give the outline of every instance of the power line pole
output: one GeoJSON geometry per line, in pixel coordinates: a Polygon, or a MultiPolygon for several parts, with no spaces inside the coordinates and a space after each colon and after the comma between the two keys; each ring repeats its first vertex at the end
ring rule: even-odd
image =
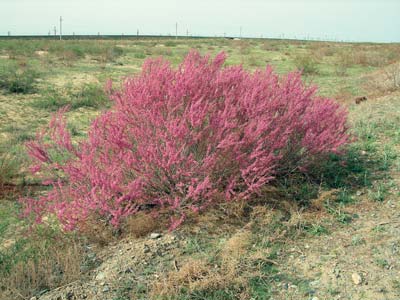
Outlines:
{"type": "Polygon", "coordinates": [[[54,28],[54,35],[56,39],[57,33],[57,29],[55,25],[54,28]]]}
{"type": "Polygon", "coordinates": [[[242,26],[240,26],[240,33],[239,37],[242,38],[242,26]]]}
{"type": "Polygon", "coordinates": [[[175,36],[176,40],[178,37],[178,24],[177,22],[175,28],[176,26],[175,30],[176,28],[175,33],[176,33],[175,36]]]}
{"type": "Polygon", "coordinates": [[[63,21],[62,16],[60,16],[60,40],[62,40],[62,23],[63,21]]]}

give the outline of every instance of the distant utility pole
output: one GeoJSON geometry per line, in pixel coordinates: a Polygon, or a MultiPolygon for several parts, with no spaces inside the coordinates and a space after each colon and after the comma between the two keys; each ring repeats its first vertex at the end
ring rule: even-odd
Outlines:
{"type": "Polygon", "coordinates": [[[54,35],[56,38],[57,34],[57,29],[55,25],[54,27],[54,35]]]}
{"type": "Polygon", "coordinates": [[[62,16],[60,16],[60,40],[62,40],[62,23],[63,21],[62,16]]]}
{"type": "Polygon", "coordinates": [[[189,32],[187,28],[186,33],[186,37],[190,36],[189,35],[189,32]]]}
{"type": "Polygon", "coordinates": [[[242,26],[240,26],[240,33],[239,37],[242,38],[242,26]]]}
{"type": "Polygon", "coordinates": [[[8,36],[11,36],[11,32],[9,30],[8,32],[8,36]]]}
{"type": "Polygon", "coordinates": [[[175,37],[177,40],[178,36],[178,24],[177,22],[175,28],[176,26],[175,30],[176,28],[175,33],[175,37]]]}
{"type": "Polygon", "coordinates": [[[137,36],[139,36],[139,29],[137,29],[137,36]]]}

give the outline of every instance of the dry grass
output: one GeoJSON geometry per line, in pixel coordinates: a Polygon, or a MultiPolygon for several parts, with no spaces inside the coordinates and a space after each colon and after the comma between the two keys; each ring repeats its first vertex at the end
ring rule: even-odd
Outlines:
{"type": "Polygon", "coordinates": [[[190,295],[196,292],[200,294],[205,291],[226,290],[235,291],[235,299],[250,299],[252,292],[252,288],[250,284],[250,278],[262,276],[265,265],[279,265],[273,260],[269,259],[271,252],[270,248],[253,247],[253,244],[257,238],[250,230],[250,225],[257,220],[258,226],[269,228],[276,219],[276,213],[265,207],[258,206],[252,211],[253,220],[247,225],[239,229],[226,240],[223,244],[218,246],[219,250],[214,253],[209,253],[207,257],[200,258],[196,259],[190,258],[183,263],[182,266],[176,265],[175,269],[165,274],[161,274],[158,280],[151,285],[150,290],[151,299],[168,299],[178,297],[185,291],[185,295],[190,295]]]}
{"type": "Polygon", "coordinates": [[[347,89],[345,88],[341,88],[335,95],[333,98],[337,100],[340,103],[344,104],[348,104],[353,103],[353,99],[354,97],[352,93],[347,89]]]}
{"type": "Polygon", "coordinates": [[[178,295],[182,288],[186,288],[189,292],[224,288],[238,285],[242,285],[246,283],[246,275],[250,270],[245,266],[248,266],[247,257],[247,252],[251,242],[251,233],[247,231],[239,231],[224,243],[221,249],[218,259],[220,262],[220,266],[209,263],[207,259],[190,259],[180,267],[176,265],[176,269],[164,275],[162,279],[154,283],[151,289],[151,295],[154,297],[159,296],[178,295]]]}
{"type": "Polygon", "coordinates": [[[77,228],[80,234],[86,237],[90,243],[93,243],[103,247],[107,245],[116,240],[116,235],[117,237],[118,232],[114,232],[113,227],[109,224],[102,218],[99,216],[93,216],[86,219],[85,223],[81,223],[79,228],[77,228]]]}
{"type": "MultiPolygon", "coordinates": [[[[154,297],[179,295],[180,291],[184,289],[190,292],[240,287],[244,287],[248,284],[248,278],[258,273],[254,266],[254,262],[266,257],[265,253],[263,254],[250,254],[249,251],[251,245],[252,235],[250,231],[243,229],[233,234],[222,246],[220,251],[216,258],[219,263],[214,265],[209,262],[209,258],[195,259],[190,258],[181,266],[176,266],[175,270],[171,271],[166,274],[162,274],[162,279],[152,284],[150,295],[154,297]]],[[[241,292],[244,300],[247,292],[245,288],[241,292]]]]}
{"type": "Polygon", "coordinates": [[[267,41],[263,43],[262,43],[260,47],[262,50],[267,51],[279,51],[280,49],[280,45],[278,43],[271,41],[267,41]]]}
{"type": "Polygon", "coordinates": [[[248,41],[243,40],[239,40],[237,41],[233,41],[233,43],[234,47],[238,49],[240,54],[242,55],[246,55],[250,54],[251,50],[251,43],[248,41]]]}
{"type": "Polygon", "coordinates": [[[232,282],[236,278],[245,272],[247,270],[243,270],[243,266],[245,266],[246,254],[248,249],[251,244],[251,239],[252,237],[250,231],[239,231],[230,238],[224,245],[220,253],[222,273],[232,282]]]}
{"type": "Polygon", "coordinates": [[[378,96],[385,95],[392,92],[400,90],[400,63],[396,63],[388,66],[378,71],[368,75],[364,77],[364,87],[370,94],[374,96],[378,96]]]}
{"type": "Polygon", "coordinates": [[[165,224],[164,224],[149,214],[144,212],[139,212],[129,217],[128,217],[123,227],[124,234],[133,236],[137,238],[145,236],[152,232],[156,231],[160,231],[160,230],[165,228],[165,224]]]}
{"type": "Polygon", "coordinates": [[[59,242],[55,241],[53,245],[46,245],[42,241],[37,241],[36,249],[37,253],[32,257],[20,261],[13,265],[10,271],[5,273],[2,272],[0,279],[0,297],[2,300],[13,299],[28,299],[33,295],[41,291],[58,287],[76,280],[82,278],[81,266],[83,261],[83,247],[70,239],[68,242],[59,242]]]}
{"type": "Polygon", "coordinates": [[[400,54],[397,52],[399,51],[396,47],[386,46],[380,46],[380,48],[374,48],[366,46],[360,46],[348,49],[344,49],[338,52],[337,57],[337,64],[344,67],[350,67],[356,65],[367,67],[382,67],[392,63],[400,59],[400,54]]]}
{"type": "Polygon", "coordinates": [[[197,259],[190,259],[178,269],[170,272],[160,280],[154,283],[151,289],[150,296],[155,297],[173,295],[177,295],[182,288],[187,288],[189,291],[220,288],[219,287],[226,283],[216,269],[209,265],[205,260],[197,259]]]}

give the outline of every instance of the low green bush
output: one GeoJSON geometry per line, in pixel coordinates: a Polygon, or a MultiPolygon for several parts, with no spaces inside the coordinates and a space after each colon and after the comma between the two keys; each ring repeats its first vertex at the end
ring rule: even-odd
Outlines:
{"type": "Polygon", "coordinates": [[[39,74],[36,70],[29,66],[20,67],[16,65],[12,64],[13,65],[7,65],[0,68],[0,89],[1,89],[8,93],[12,93],[29,94],[37,92],[36,86],[36,82],[39,76],[39,74]]]}
{"type": "Polygon", "coordinates": [[[294,63],[297,68],[298,69],[305,75],[317,74],[318,72],[318,68],[316,59],[309,55],[298,55],[294,57],[294,63]]]}

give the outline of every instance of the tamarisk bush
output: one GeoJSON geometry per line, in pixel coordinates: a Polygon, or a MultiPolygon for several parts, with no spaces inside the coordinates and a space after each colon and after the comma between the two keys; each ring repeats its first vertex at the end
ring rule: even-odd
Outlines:
{"type": "Polygon", "coordinates": [[[302,83],[301,74],[296,72],[279,78],[270,67],[250,73],[239,66],[224,67],[225,54],[221,53],[212,59],[192,50],[177,69],[173,69],[170,63],[160,58],[147,60],[139,76],[126,79],[121,90],[114,91],[111,82],[106,87],[114,106],[93,121],[86,140],[77,144],[73,143],[66,129],[65,108],[55,114],[48,129],[39,133],[36,139],[27,144],[28,153],[36,162],[32,169],[45,179],[45,183],[54,187],[44,197],[23,199],[26,217],[33,214],[39,223],[44,214],[54,213],[67,230],[75,229],[90,216],[99,216],[118,227],[126,216],[144,209],[171,214],[170,229],[174,229],[184,221],[186,212],[203,210],[215,203],[223,201],[247,200],[262,192],[262,187],[280,176],[287,176],[293,172],[307,172],[311,166],[331,153],[339,153],[350,140],[346,123],[347,112],[332,100],[316,97],[316,87],[307,87],[302,83]]]}

